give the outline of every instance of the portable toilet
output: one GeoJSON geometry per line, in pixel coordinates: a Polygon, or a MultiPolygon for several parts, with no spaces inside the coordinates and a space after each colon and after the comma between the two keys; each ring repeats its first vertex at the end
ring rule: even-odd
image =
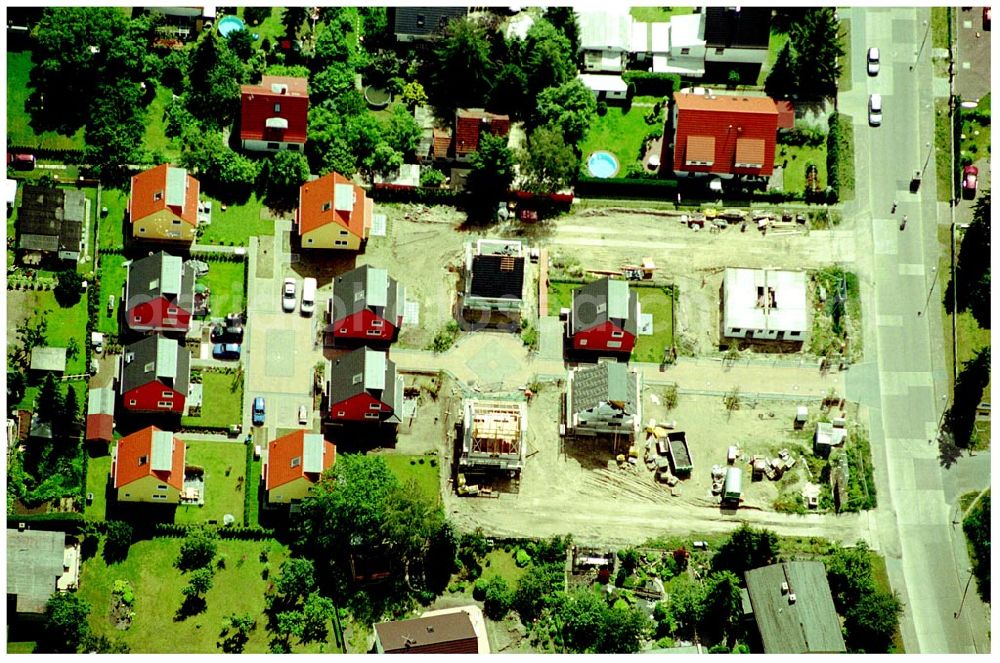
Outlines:
{"type": "Polygon", "coordinates": [[[741,496],[742,478],[742,470],[737,467],[727,467],[722,494],[722,502],[731,501],[739,502],[741,496]]]}

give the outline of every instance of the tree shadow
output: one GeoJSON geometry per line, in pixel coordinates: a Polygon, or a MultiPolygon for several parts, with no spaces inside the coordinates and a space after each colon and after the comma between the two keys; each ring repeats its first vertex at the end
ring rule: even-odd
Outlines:
{"type": "Polygon", "coordinates": [[[955,442],[954,437],[950,431],[942,430],[938,437],[939,459],[941,466],[945,469],[950,469],[952,465],[956,463],[962,454],[962,450],[955,442]]]}
{"type": "Polygon", "coordinates": [[[192,595],[188,595],[176,612],[174,618],[174,622],[180,622],[185,620],[190,617],[200,614],[207,609],[207,602],[205,598],[201,596],[192,595]]]}

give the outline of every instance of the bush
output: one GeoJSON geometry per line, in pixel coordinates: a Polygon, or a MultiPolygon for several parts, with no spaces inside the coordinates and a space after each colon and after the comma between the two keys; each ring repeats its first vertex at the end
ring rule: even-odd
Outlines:
{"type": "Polygon", "coordinates": [[[84,279],[79,273],[74,270],[65,270],[58,273],[57,277],[58,282],[54,289],[54,294],[57,301],[62,307],[66,308],[71,307],[78,303],[82,297],[82,288],[84,279]]]}
{"type": "Polygon", "coordinates": [[[635,93],[644,96],[672,96],[673,92],[680,89],[681,81],[679,75],[639,71],[627,71],[621,76],[627,84],[634,85],[635,93]]]}
{"type": "Polygon", "coordinates": [[[597,103],[596,108],[596,112],[598,116],[603,116],[607,114],[608,108],[606,101],[602,100],[597,103]]]}
{"type": "Polygon", "coordinates": [[[523,568],[528,565],[531,561],[531,557],[526,551],[522,549],[518,549],[515,555],[515,562],[518,567],[523,568]]]}
{"type": "Polygon", "coordinates": [[[432,168],[426,168],[422,170],[420,177],[420,187],[438,187],[445,183],[446,177],[442,171],[432,168]]]}

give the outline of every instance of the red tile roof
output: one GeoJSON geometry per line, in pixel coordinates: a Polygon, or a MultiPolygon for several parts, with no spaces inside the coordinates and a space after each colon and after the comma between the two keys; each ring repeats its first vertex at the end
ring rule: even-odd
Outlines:
{"type": "Polygon", "coordinates": [[[683,172],[701,172],[726,173],[768,176],[773,172],[775,146],[777,134],[778,110],[774,100],[767,97],[711,94],[705,95],[679,93],[674,94],[677,113],[673,154],[673,170],[683,172]],[[714,137],[714,156],[706,159],[707,137],[714,137]]]}
{"type": "Polygon", "coordinates": [[[270,140],[280,142],[305,143],[307,134],[307,116],[309,104],[306,79],[290,77],[264,76],[260,85],[247,85],[241,87],[241,113],[240,136],[241,140],[270,140]],[[270,129],[266,127],[266,120],[277,117],[287,120],[287,129],[270,129]],[[284,93],[274,91],[274,86],[288,86],[284,93]]]}
{"type": "Polygon", "coordinates": [[[452,131],[450,128],[442,129],[434,128],[432,133],[433,137],[433,150],[435,158],[446,158],[450,148],[452,140],[452,131]]]}
{"type": "MultiPolygon", "coordinates": [[[[129,201],[129,219],[131,223],[145,218],[154,213],[167,209],[167,178],[168,168],[176,168],[165,164],[156,167],[133,176],[131,180],[131,195],[129,201]],[[156,199],[156,193],[160,193],[159,200],[156,199]]],[[[185,175],[187,184],[183,208],[173,208],[175,213],[183,220],[193,226],[197,227],[197,209],[200,186],[198,180],[189,175],[185,175]]]]}
{"type": "MultiPolygon", "coordinates": [[[[305,477],[313,481],[319,478],[314,475],[310,476],[305,473],[302,459],[304,455],[304,442],[306,431],[299,430],[271,441],[268,446],[267,469],[265,480],[266,491],[288,483],[299,478],[305,477]],[[291,461],[295,457],[300,457],[300,462],[293,468],[291,461]]],[[[323,471],[327,470],[334,465],[336,454],[335,444],[323,439],[323,471]]]]}
{"type": "Polygon", "coordinates": [[[373,205],[363,189],[338,173],[333,172],[302,185],[298,212],[299,234],[301,235],[330,223],[337,223],[362,239],[366,237],[367,231],[371,226],[373,205]],[[334,204],[336,184],[346,184],[354,187],[355,197],[353,209],[349,212],[337,210],[334,204]]]}
{"type": "Polygon", "coordinates": [[[477,151],[481,131],[486,131],[492,135],[501,136],[505,135],[509,132],[510,124],[509,115],[499,115],[487,112],[482,109],[459,109],[456,113],[455,148],[456,155],[463,156],[477,151]]]}
{"type": "Polygon", "coordinates": [[[173,438],[172,469],[168,472],[153,472],[152,464],[153,433],[161,430],[154,426],[147,428],[122,438],[118,442],[117,457],[112,469],[113,474],[112,479],[115,490],[148,476],[154,476],[179,491],[183,489],[183,480],[185,464],[185,444],[177,438],[173,438]],[[140,465],[140,458],[146,456],[146,461],[140,465]]]}
{"type": "Polygon", "coordinates": [[[86,421],[86,428],[85,439],[88,441],[105,441],[110,442],[113,438],[113,415],[107,414],[88,414],[86,421]]]}

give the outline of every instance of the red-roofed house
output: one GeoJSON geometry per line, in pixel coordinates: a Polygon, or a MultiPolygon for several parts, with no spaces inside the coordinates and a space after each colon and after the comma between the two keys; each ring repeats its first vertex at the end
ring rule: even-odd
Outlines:
{"type": "Polygon", "coordinates": [[[125,321],[129,328],[136,331],[186,332],[189,328],[194,307],[194,292],[195,278],[194,269],[179,256],[172,256],[163,251],[129,262],[125,291],[125,321]]]}
{"type": "Polygon", "coordinates": [[[359,339],[367,342],[378,341],[391,343],[395,340],[403,321],[404,291],[401,285],[388,275],[387,270],[368,265],[364,265],[335,277],[333,281],[333,292],[329,306],[329,318],[331,322],[327,331],[334,339],[359,339]]]}
{"type": "Polygon", "coordinates": [[[153,425],[119,440],[113,454],[111,473],[112,484],[119,501],[179,503],[183,482],[185,466],[185,445],[168,431],[162,431],[153,425]]]}
{"type": "Polygon", "coordinates": [[[185,169],[163,164],[132,177],[128,207],[128,216],[133,238],[191,244],[195,240],[198,223],[197,211],[199,196],[199,181],[187,174],[185,169]]]}
{"type": "Polygon", "coordinates": [[[506,115],[499,115],[487,112],[482,109],[457,109],[456,116],[454,138],[454,150],[455,158],[460,161],[468,161],[473,153],[478,150],[480,135],[484,131],[496,136],[506,136],[510,129],[510,118],[506,115]]]}
{"type": "Polygon", "coordinates": [[[307,134],[307,117],[309,102],[306,78],[264,76],[259,85],[246,85],[241,87],[241,109],[240,138],[243,149],[248,150],[275,152],[281,150],[304,151],[307,134]]]}
{"type": "Polygon", "coordinates": [[[113,420],[115,394],[112,385],[101,388],[94,388],[89,390],[85,435],[85,441],[111,442],[113,438],[114,418],[113,420]]]}
{"type": "Polygon", "coordinates": [[[670,121],[674,127],[673,140],[673,169],[676,175],[681,176],[691,173],[709,173],[724,175],[771,176],[773,169],[779,112],[773,99],[766,97],[748,97],[736,95],[678,93],[674,93],[674,103],[670,121]]]}
{"type": "Polygon", "coordinates": [[[267,494],[267,501],[273,504],[287,504],[299,501],[305,497],[313,484],[318,481],[322,473],[334,465],[336,456],[335,445],[324,439],[322,434],[299,430],[271,441],[268,446],[268,451],[262,467],[262,476],[267,494]]]}
{"type": "Polygon", "coordinates": [[[372,225],[373,203],[364,190],[338,173],[331,173],[304,184],[300,189],[299,205],[296,211],[295,223],[304,248],[360,250],[363,242],[367,240],[372,225]]]}

